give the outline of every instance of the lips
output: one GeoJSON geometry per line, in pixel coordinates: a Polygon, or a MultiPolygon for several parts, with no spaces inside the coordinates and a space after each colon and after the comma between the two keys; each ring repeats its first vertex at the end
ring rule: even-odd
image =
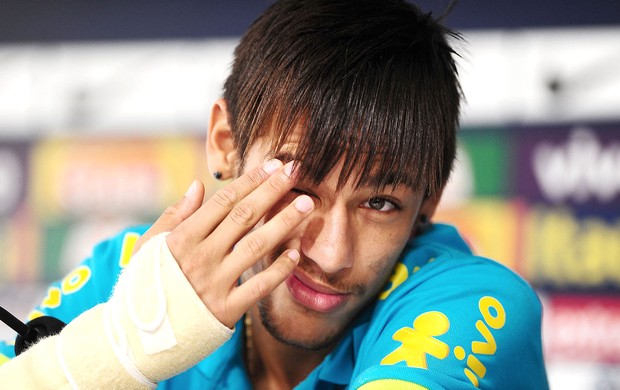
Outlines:
{"type": "Polygon", "coordinates": [[[295,300],[300,304],[310,309],[320,312],[326,313],[335,310],[345,302],[349,294],[339,292],[331,288],[319,284],[302,274],[296,274],[289,277],[286,282],[289,291],[295,300]]]}

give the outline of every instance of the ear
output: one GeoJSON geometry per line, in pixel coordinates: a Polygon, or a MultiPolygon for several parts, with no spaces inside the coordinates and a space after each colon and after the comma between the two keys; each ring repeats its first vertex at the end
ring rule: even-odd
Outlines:
{"type": "Polygon", "coordinates": [[[427,194],[424,198],[421,205],[413,228],[411,234],[411,239],[415,236],[423,233],[429,229],[432,225],[431,220],[437,208],[443,192],[443,188],[437,193],[432,196],[427,194]]]}
{"type": "Polygon", "coordinates": [[[207,162],[208,168],[211,173],[219,172],[221,175],[220,179],[230,179],[235,175],[236,169],[237,154],[234,145],[233,138],[229,123],[229,116],[225,99],[218,99],[213,105],[210,118],[206,144],[207,162]]]}

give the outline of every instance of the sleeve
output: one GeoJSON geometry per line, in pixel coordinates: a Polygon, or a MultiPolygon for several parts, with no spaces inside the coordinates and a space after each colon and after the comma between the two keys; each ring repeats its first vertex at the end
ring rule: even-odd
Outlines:
{"type": "Polygon", "coordinates": [[[510,270],[490,260],[469,256],[462,259],[438,258],[423,266],[410,269],[403,263],[398,263],[388,287],[380,297],[369,330],[359,350],[351,388],[367,390],[384,388],[407,389],[548,389],[541,342],[541,302],[529,285],[510,270]]]}
{"type": "Polygon", "coordinates": [[[135,389],[155,388],[157,382],[184,371],[198,362],[229,339],[233,331],[218,321],[209,311],[194,291],[167,247],[164,233],[149,240],[134,256],[130,264],[122,273],[109,300],[92,308],[81,314],[67,325],[60,334],[44,339],[19,356],[0,366],[0,388],[36,389],[41,388],[112,388],[135,389]]]}
{"type": "MultiPolygon", "coordinates": [[[[95,306],[108,300],[121,270],[128,265],[136,241],[149,226],[141,226],[125,230],[113,238],[104,241],[95,246],[90,257],[86,259],[62,279],[53,283],[47,288],[45,296],[39,305],[30,312],[26,321],[30,321],[41,316],[51,316],[57,318],[67,324],[83,312],[95,306]]],[[[14,342],[0,341],[0,365],[14,357],[14,342]]]]}

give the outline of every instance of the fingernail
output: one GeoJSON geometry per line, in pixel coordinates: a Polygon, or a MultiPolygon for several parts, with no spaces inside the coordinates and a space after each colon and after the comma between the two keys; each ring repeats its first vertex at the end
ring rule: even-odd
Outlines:
{"type": "Polygon", "coordinates": [[[305,195],[300,195],[295,201],[294,207],[299,211],[303,213],[307,212],[313,208],[313,202],[311,198],[309,196],[305,195]]]}
{"type": "Polygon", "coordinates": [[[271,174],[277,170],[281,165],[282,167],[282,162],[277,159],[273,159],[268,161],[263,165],[263,169],[267,174],[271,174]]]}
{"type": "Polygon", "coordinates": [[[294,161],[290,161],[285,165],[284,170],[285,175],[290,177],[291,176],[293,171],[293,167],[294,161]]]}
{"type": "Polygon", "coordinates": [[[185,194],[185,197],[194,197],[192,196],[196,193],[197,185],[197,180],[194,180],[191,184],[187,190],[185,194]]]}
{"type": "Polygon", "coordinates": [[[288,251],[287,256],[288,257],[295,262],[296,262],[299,260],[300,256],[299,252],[297,250],[293,249],[288,251]]]}

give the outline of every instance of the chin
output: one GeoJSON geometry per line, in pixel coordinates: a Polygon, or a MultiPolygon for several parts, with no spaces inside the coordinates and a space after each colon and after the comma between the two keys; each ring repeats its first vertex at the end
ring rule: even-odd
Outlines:
{"type": "Polygon", "coordinates": [[[346,325],[338,326],[334,329],[333,325],[324,324],[325,320],[318,319],[313,319],[313,313],[281,310],[281,316],[276,312],[272,303],[272,297],[268,296],[258,304],[261,321],[266,330],[278,341],[289,346],[304,350],[313,351],[323,350],[332,347],[339,339],[346,325]],[[307,326],[306,322],[312,322],[312,326],[307,326]],[[303,315],[303,319],[297,318],[303,315]]]}

